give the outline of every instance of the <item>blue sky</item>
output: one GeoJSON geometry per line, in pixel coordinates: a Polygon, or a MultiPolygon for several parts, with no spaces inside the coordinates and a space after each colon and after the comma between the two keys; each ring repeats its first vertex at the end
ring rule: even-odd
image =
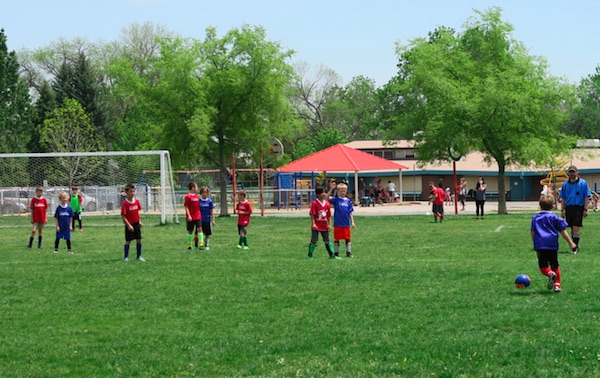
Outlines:
{"type": "Polygon", "coordinates": [[[305,61],[312,65],[323,65],[336,71],[347,82],[353,77],[361,75],[374,79],[379,87],[396,74],[395,42],[406,44],[411,38],[424,37],[438,26],[449,26],[461,31],[465,20],[474,15],[473,8],[484,10],[492,6],[503,8],[503,19],[511,23],[515,29],[513,36],[527,47],[531,55],[541,56],[547,59],[551,73],[577,83],[584,77],[594,73],[596,66],[600,64],[600,1],[594,0],[561,1],[555,0],[346,0],[210,0],[0,0],[0,28],[5,28],[9,50],[34,49],[45,46],[61,38],[69,39],[83,37],[91,41],[109,41],[118,39],[121,29],[134,23],[140,24],[149,21],[160,25],[182,36],[203,39],[206,26],[215,26],[220,35],[245,23],[264,27],[270,40],[278,41],[283,47],[297,51],[292,61],[305,61]]]}

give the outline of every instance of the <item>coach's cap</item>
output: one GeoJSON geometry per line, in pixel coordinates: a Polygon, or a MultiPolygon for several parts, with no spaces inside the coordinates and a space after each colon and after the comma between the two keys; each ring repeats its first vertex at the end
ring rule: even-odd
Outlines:
{"type": "Polygon", "coordinates": [[[577,172],[578,170],[576,166],[572,165],[570,167],[569,165],[568,172],[577,172]]]}

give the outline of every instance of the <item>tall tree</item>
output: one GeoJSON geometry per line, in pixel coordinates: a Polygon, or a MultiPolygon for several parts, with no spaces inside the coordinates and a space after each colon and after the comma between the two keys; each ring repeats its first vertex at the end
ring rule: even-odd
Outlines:
{"type": "Polygon", "coordinates": [[[144,103],[148,112],[152,112],[153,119],[162,127],[162,145],[173,152],[173,160],[177,166],[195,166],[202,161],[218,168],[221,194],[221,213],[227,214],[227,198],[226,193],[229,174],[228,169],[232,155],[244,154],[256,158],[269,149],[269,136],[279,136],[287,131],[290,124],[291,109],[285,95],[293,71],[287,62],[292,52],[283,50],[278,43],[267,41],[264,28],[245,26],[227,32],[221,39],[217,35],[216,29],[208,27],[204,41],[173,39],[163,41],[160,55],[152,64],[153,75],[142,77],[131,68],[126,71],[124,62],[116,63],[121,73],[121,85],[129,85],[139,98],[138,104],[144,103]]]}
{"type": "Polygon", "coordinates": [[[596,139],[600,138],[600,66],[597,66],[594,74],[582,79],[580,84],[577,89],[577,93],[579,101],[577,105],[570,114],[562,129],[566,133],[572,135],[576,135],[583,138],[596,139]]]}
{"type": "Polygon", "coordinates": [[[25,150],[33,129],[33,111],[27,87],[19,74],[19,64],[15,52],[8,52],[7,45],[7,38],[5,34],[4,29],[0,29],[0,136],[0,151],[7,153],[14,152],[21,152],[25,150]]]}
{"type": "MultiPolygon", "coordinates": [[[[390,136],[403,135],[413,139],[420,161],[448,160],[474,149],[483,153],[487,162],[495,161],[498,166],[498,192],[505,193],[505,170],[508,165],[546,161],[548,156],[565,151],[573,146],[572,142],[558,129],[573,98],[572,88],[547,73],[546,63],[528,55],[523,45],[511,38],[512,26],[502,20],[499,8],[492,8],[485,12],[475,11],[478,17],[468,21],[462,34],[447,28],[438,28],[427,38],[414,39],[408,46],[399,48],[399,74],[388,83],[387,93],[393,96],[385,101],[393,101],[395,111],[392,115],[395,126],[390,132],[390,136]]],[[[500,196],[498,214],[506,213],[505,196],[500,196]]]]}

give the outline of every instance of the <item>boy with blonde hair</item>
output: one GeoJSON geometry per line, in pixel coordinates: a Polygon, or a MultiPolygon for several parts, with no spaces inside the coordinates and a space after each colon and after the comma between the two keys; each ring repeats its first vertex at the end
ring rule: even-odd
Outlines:
{"type": "Polygon", "coordinates": [[[539,268],[542,274],[548,277],[548,281],[547,288],[557,293],[561,293],[561,273],[558,260],[559,234],[566,240],[571,248],[575,248],[575,244],[566,230],[568,226],[566,221],[552,212],[551,211],[554,207],[555,200],[553,195],[542,195],[539,200],[540,207],[542,211],[533,216],[530,230],[533,242],[534,248],[537,254],[539,268]]]}
{"type": "Polygon", "coordinates": [[[334,255],[339,257],[340,240],[345,240],[346,253],[346,257],[353,257],[351,250],[351,228],[355,228],[355,224],[353,216],[353,208],[352,201],[347,196],[348,186],[344,183],[337,184],[333,181],[327,194],[329,200],[334,208],[334,214],[333,218],[334,222],[334,255]],[[337,188],[337,195],[332,196],[333,191],[337,188]]]}
{"type": "Polygon", "coordinates": [[[59,195],[60,204],[58,205],[54,214],[54,218],[56,219],[56,236],[54,249],[54,253],[58,253],[58,250],[60,239],[65,239],[67,245],[68,253],[72,254],[71,241],[71,232],[73,229],[71,220],[74,218],[75,214],[69,204],[70,197],[67,192],[61,191],[59,195]]]}

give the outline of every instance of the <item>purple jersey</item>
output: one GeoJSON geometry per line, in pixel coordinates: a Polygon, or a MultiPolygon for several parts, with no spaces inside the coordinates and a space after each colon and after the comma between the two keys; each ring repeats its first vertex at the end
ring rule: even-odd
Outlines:
{"type": "Polygon", "coordinates": [[[557,251],[559,248],[559,243],[558,239],[561,232],[569,226],[566,221],[550,211],[541,211],[540,213],[536,214],[532,217],[531,229],[534,233],[533,238],[534,250],[538,251],[541,250],[546,250],[557,251]]]}
{"type": "Polygon", "coordinates": [[[70,239],[71,218],[74,217],[74,213],[69,205],[63,206],[59,204],[55,212],[54,216],[58,221],[58,225],[60,229],[57,233],[56,237],[59,238],[70,239]]]}
{"type": "Polygon", "coordinates": [[[336,196],[331,197],[331,202],[334,208],[334,227],[351,227],[351,213],[354,211],[353,207],[352,202],[349,198],[345,197],[344,198],[336,196]]]}
{"type": "Polygon", "coordinates": [[[211,222],[212,220],[211,214],[211,210],[214,209],[214,204],[210,198],[204,199],[200,198],[199,200],[199,204],[201,215],[201,221],[204,222],[211,222]]]}

